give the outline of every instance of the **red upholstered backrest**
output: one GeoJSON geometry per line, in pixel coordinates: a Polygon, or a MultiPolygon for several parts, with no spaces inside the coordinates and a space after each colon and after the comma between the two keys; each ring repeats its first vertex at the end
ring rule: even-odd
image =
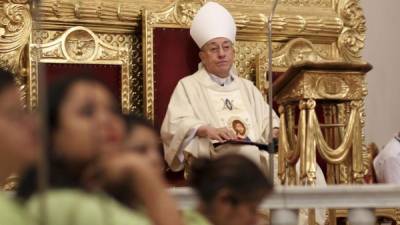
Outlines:
{"type": "Polygon", "coordinates": [[[40,63],[39,68],[39,75],[43,75],[46,76],[46,81],[48,85],[59,79],[63,77],[69,76],[80,75],[85,75],[94,76],[105,83],[106,85],[114,95],[116,99],[120,102],[121,96],[121,65],[110,65],[88,64],[71,64],[49,63],[40,63]]]}
{"type": "Polygon", "coordinates": [[[190,36],[189,29],[167,28],[154,28],[154,86],[155,91],[154,96],[154,123],[156,128],[160,129],[163,120],[168,106],[171,95],[177,84],[180,79],[197,71],[200,60],[198,56],[199,49],[190,36]]]}
{"type": "MultiPolygon", "coordinates": [[[[199,49],[189,34],[189,29],[169,28],[155,28],[153,32],[154,54],[154,122],[156,129],[160,130],[164,118],[166,113],[170,98],[177,84],[180,79],[197,71],[200,60],[198,55],[199,49]]],[[[170,184],[174,186],[186,186],[185,182],[183,178],[183,172],[174,173],[172,172],[167,172],[166,175],[170,184]]]]}

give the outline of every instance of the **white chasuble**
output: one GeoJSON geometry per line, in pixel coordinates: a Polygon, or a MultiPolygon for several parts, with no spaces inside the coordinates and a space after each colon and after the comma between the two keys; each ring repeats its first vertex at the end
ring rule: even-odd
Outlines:
{"type": "MultiPolygon", "coordinates": [[[[260,152],[255,146],[220,146],[215,150],[210,139],[204,138],[198,138],[195,134],[197,128],[203,125],[209,125],[216,128],[227,127],[231,129],[236,133],[242,133],[243,140],[250,137],[251,141],[265,143],[268,139],[268,131],[270,119],[268,115],[269,106],[264,100],[261,94],[251,81],[239,77],[232,73],[233,80],[230,84],[222,86],[211,80],[210,76],[203,67],[194,74],[186,77],[179,81],[171,97],[165,118],[162,125],[161,132],[161,136],[163,141],[166,160],[172,170],[177,171],[183,169],[185,155],[189,154],[196,158],[203,156],[211,158],[215,156],[233,151],[247,156],[259,164],[267,161],[266,157],[267,153],[260,152]]],[[[279,119],[274,112],[272,121],[274,127],[279,127],[279,119]]]]}
{"type": "MultiPolygon", "coordinates": [[[[231,130],[237,135],[243,137],[242,139],[255,140],[253,122],[248,111],[248,105],[243,102],[240,90],[231,87],[224,89],[220,90],[208,89],[208,93],[210,100],[210,102],[217,115],[217,118],[221,127],[226,127],[231,130]]],[[[233,84],[232,86],[237,86],[233,84]]]]}

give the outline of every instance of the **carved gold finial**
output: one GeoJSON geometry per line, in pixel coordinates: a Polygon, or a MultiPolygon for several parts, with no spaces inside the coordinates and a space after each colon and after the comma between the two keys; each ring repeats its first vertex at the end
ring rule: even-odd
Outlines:
{"type": "Polygon", "coordinates": [[[307,107],[306,101],[302,100],[300,100],[299,105],[299,109],[302,110],[306,109],[307,107]]]}
{"type": "Polygon", "coordinates": [[[313,99],[308,99],[306,103],[306,108],[312,110],[314,110],[316,106],[316,101],[313,99]]]}
{"type": "Polygon", "coordinates": [[[285,107],[283,105],[279,105],[279,114],[283,114],[285,111],[285,107]]]}

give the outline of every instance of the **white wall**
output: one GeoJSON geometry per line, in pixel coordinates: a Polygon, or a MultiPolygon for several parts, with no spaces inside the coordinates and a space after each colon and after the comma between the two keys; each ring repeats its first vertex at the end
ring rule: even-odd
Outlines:
{"type": "Polygon", "coordinates": [[[380,147],[385,144],[396,132],[400,131],[400,0],[361,0],[361,4],[363,8],[367,21],[367,35],[366,46],[363,52],[364,59],[372,64],[374,68],[368,75],[367,79],[369,92],[366,103],[366,111],[367,115],[366,126],[366,142],[376,142],[380,147]]]}

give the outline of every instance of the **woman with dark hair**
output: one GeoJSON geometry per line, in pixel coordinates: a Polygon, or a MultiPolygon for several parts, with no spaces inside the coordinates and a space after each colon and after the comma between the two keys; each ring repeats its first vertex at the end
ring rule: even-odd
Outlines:
{"type": "MultiPolygon", "coordinates": [[[[47,111],[49,137],[46,152],[49,170],[49,191],[47,195],[47,220],[49,225],[60,224],[109,224],[113,225],[124,224],[149,224],[150,222],[146,217],[123,206],[104,193],[115,184],[125,183],[143,204],[148,217],[154,224],[171,225],[180,224],[180,219],[173,201],[165,191],[165,185],[154,169],[145,164],[140,157],[123,151],[123,141],[125,137],[125,127],[116,102],[103,83],[96,79],[86,76],[70,76],[52,85],[48,92],[47,111]]],[[[19,196],[27,201],[27,207],[33,218],[39,219],[39,199],[34,190],[36,178],[35,171],[31,170],[22,181],[19,192],[19,196]]]]}
{"type": "MultiPolygon", "coordinates": [[[[252,161],[243,156],[234,154],[228,154],[214,160],[206,159],[199,159],[194,161],[191,168],[191,174],[189,178],[190,185],[197,191],[200,201],[198,210],[212,225],[251,225],[256,224],[258,206],[261,202],[272,190],[272,184],[252,161]]],[[[200,221],[192,224],[206,224],[205,220],[195,213],[190,213],[186,216],[188,221],[200,221]]]]}
{"type": "Polygon", "coordinates": [[[148,162],[146,163],[162,173],[164,168],[164,164],[162,158],[160,149],[161,145],[159,134],[150,121],[145,118],[145,117],[137,115],[129,115],[125,117],[127,126],[127,136],[125,141],[126,147],[128,150],[143,156],[143,158],[148,162]]]}
{"type": "MultiPolygon", "coordinates": [[[[13,74],[0,68],[0,156],[0,183],[4,183],[7,177],[14,173],[20,174],[35,161],[39,148],[39,144],[37,136],[37,127],[35,122],[33,116],[28,114],[23,108],[20,92],[15,84],[13,74]]],[[[14,225],[25,224],[25,217],[22,209],[14,200],[0,193],[0,224],[14,225]]]]}
{"type": "MultiPolygon", "coordinates": [[[[127,130],[127,134],[124,143],[124,148],[127,154],[133,154],[139,156],[144,163],[155,171],[159,177],[163,177],[163,172],[164,166],[160,152],[160,139],[158,133],[149,120],[142,116],[133,114],[124,116],[127,130]]],[[[142,209],[142,202],[138,201],[135,193],[133,193],[130,187],[126,185],[126,182],[122,180],[121,183],[115,183],[107,186],[106,191],[117,200],[121,203],[130,208],[138,209],[142,209]]]]}

